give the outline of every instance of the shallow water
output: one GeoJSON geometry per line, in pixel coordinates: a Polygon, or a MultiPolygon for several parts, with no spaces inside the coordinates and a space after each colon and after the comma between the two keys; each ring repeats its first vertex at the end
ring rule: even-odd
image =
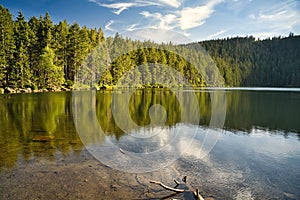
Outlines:
{"type": "MultiPolygon", "coordinates": [[[[158,187],[149,184],[149,179],[160,180],[169,185],[174,185],[173,180],[187,175],[189,184],[194,188],[199,188],[203,196],[218,199],[300,199],[300,94],[299,90],[244,90],[238,89],[222,91],[227,99],[217,98],[218,90],[196,90],[195,95],[198,102],[191,101],[189,94],[194,91],[173,91],[161,89],[159,90],[138,90],[131,94],[127,91],[97,92],[94,99],[86,98],[84,92],[79,102],[71,93],[13,94],[0,96],[0,199],[7,199],[83,199],[105,199],[160,198],[171,194],[158,187]],[[224,123],[222,127],[212,127],[211,121],[216,112],[211,102],[213,95],[216,102],[225,103],[224,123]],[[123,107],[125,98],[129,98],[127,108],[123,107]],[[194,119],[199,110],[199,120],[194,119]]],[[[217,117],[222,118],[221,111],[217,111],[217,117]]],[[[181,199],[184,195],[178,195],[174,197],[181,199]]]]}

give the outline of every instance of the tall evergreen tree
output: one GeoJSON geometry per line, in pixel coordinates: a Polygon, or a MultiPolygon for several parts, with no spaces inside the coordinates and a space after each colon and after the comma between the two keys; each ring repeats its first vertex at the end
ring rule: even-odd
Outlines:
{"type": "Polygon", "coordinates": [[[12,16],[9,11],[9,10],[0,5],[0,87],[3,87],[7,86],[9,78],[9,74],[11,63],[13,59],[13,53],[15,48],[13,34],[13,23],[12,16]]]}
{"type": "Polygon", "coordinates": [[[41,53],[39,65],[41,69],[41,72],[39,82],[39,87],[42,88],[56,89],[60,87],[64,82],[64,75],[62,69],[53,63],[55,55],[54,54],[53,50],[48,46],[46,46],[43,50],[42,55],[41,53]]]}
{"type": "Polygon", "coordinates": [[[54,27],[53,34],[53,39],[52,48],[54,49],[55,53],[54,64],[57,66],[61,67],[65,75],[66,74],[68,73],[67,63],[68,53],[68,42],[69,26],[66,21],[65,19],[63,22],[59,22],[59,24],[54,27]]]}
{"type": "Polygon", "coordinates": [[[14,53],[14,60],[13,67],[10,73],[10,84],[16,87],[24,88],[26,86],[31,86],[31,80],[32,72],[30,68],[29,52],[30,40],[30,29],[28,23],[26,22],[22,12],[19,12],[19,14],[14,24],[14,37],[16,49],[14,53]]]}

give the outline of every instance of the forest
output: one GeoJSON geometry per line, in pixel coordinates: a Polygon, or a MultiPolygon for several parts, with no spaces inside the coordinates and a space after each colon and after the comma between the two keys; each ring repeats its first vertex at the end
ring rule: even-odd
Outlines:
{"type": "MultiPolygon", "coordinates": [[[[15,18],[9,10],[0,5],[0,88],[30,88],[34,90],[44,89],[57,90],[64,88],[72,89],[77,76],[90,54],[99,50],[99,46],[107,46],[110,55],[117,55],[121,52],[129,52],[108,62],[109,58],[101,58],[102,65],[100,66],[101,76],[91,87],[108,88],[114,86],[125,73],[141,65],[147,66],[141,71],[136,70],[135,78],[143,79],[145,87],[156,87],[157,74],[165,75],[165,71],[159,71],[158,65],[167,65],[179,72],[194,86],[200,87],[211,86],[219,86],[207,74],[208,69],[203,69],[203,73],[197,71],[193,65],[181,55],[191,54],[194,60],[200,60],[201,64],[207,62],[199,52],[198,46],[201,45],[210,55],[217,67],[219,72],[224,80],[225,86],[246,87],[255,86],[278,87],[300,87],[300,37],[291,33],[286,37],[275,37],[262,40],[250,36],[246,37],[238,37],[205,41],[188,44],[176,45],[171,43],[165,44],[157,44],[151,41],[138,41],[127,38],[122,38],[118,33],[113,37],[105,37],[101,28],[93,29],[81,26],[75,22],[71,25],[65,20],[55,24],[48,13],[38,18],[34,16],[26,20],[21,11],[15,18]],[[176,54],[176,49],[180,49],[180,54],[176,54]]],[[[178,81],[175,77],[158,77],[174,87],[178,81]]],[[[168,76],[176,76],[171,74],[168,76]]]]}

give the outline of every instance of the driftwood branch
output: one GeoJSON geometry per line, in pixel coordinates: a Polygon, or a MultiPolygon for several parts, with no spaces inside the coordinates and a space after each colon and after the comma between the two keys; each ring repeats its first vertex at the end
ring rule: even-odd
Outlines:
{"type": "Polygon", "coordinates": [[[150,181],[150,183],[151,183],[159,185],[165,189],[171,191],[178,193],[182,193],[187,191],[186,190],[174,188],[167,186],[164,184],[160,182],[156,181],[150,181]]]}
{"type": "Polygon", "coordinates": [[[180,184],[175,178],[174,181],[176,184],[175,188],[180,184]]]}
{"type": "Polygon", "coordinates": [[[198,189],[197,188],[195,192],[193,192],[195,198],[199,200],[204,200],[204,199],[200,194],[198,189]]]}
{"type": "MultiPolygon", "coordinates": [[[[161,182],[157,181],[155,181],[151,180],[150,183],[155,184],[156,184],[167,190],[178,193],[191,192],[193,193],[195,199],[198,200],[204,200],[204,199],[200,194],[198,189],[197,189],[194,191],[190,191],[192,190],[194,190],[189,187],[187,188],[192,189],[190,190],[179,189],[175,188],[180,184],[175,178],[174,181],[176,184],[176,186],[174,188],[166,185],[161,182]]],[[[186,175],[183,179],[184,183],[187,184],[186,182],[187,178],[186,175]]]]}

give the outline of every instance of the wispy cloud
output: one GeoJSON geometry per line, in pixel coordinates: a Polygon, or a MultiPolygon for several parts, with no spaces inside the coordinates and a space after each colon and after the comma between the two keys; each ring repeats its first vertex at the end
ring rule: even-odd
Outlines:
{"type": "Polygon", "coordinates": [[[137,7],[154,6],[158,6],[162,4],[154,2],[148,1],[140,1],[124,2],[120,2],[108,4],[102,3],[96,0],[88,0],[91,2],[95,3],[100,6],[113,9],[114,10],[113,13],[115,13],[117,15],[121,14],[123,11],[128,9],[132,7],[137,7]]]}
{"type": "Polygon", "coordinates": [[[181,11],[181,15],[179,20],[180,26],[182,30],[185,30],[200,26],[204,24],[205,23],[205,19],[209,18],[209,17],[213,11],[213,9],[212,9],[207,6],[200,6],[198,7],[193,7],[195,8],[189,7],[185,8],[181,11]]]}
{"type": "Polygon", "coordinates": [[[173,29],[176,26],[177,16],[173,14],[168,14],[164,15],[161,13],[155,12],[157,13],[151,13],[147,11],[143,11],[143,12],[139,13],[146,18],[150,18],[152,21],[152,25],[149,26],[152,28],[157,28],[167,30],[173,29]]]}
{"type": "Polygon", "coordinates": [[[162,3],[170,6],[173,7],[177,8],[180,7],[181,3],[181,1],[175,0],[157,0],[162,3]]]}
{"type": "Polygon", "coordinates": [[[210,39],[215,38],[222,37],[226,34],[228,36],[242,36],[251,35],[262,38],[282,35],[286,35],[290,32],[299,33],[300,23],[300,4],[299,0],[274,0],[271,2],[267,1],[237,0],[204,0],[200,1],[184,0],[90,0],[86,0],[97,4],[109,12],[115,13],[115,16],[106,15],[110,17],[105,25],[105,30],[115,32],[132,31],[143,28],[152,28],[177,31],[196,40],[210,39]],[[121,14],[125,18],[119,19],[121,14]],[[130,9],[130,13],[125,11],[130,9]]]}
{"type": "Polygon", "coordinates": [[[210,1],[206,4],[201,6],[195,7],[187,7],[183,9],[180,13],[179,23],[182,30],[185,30],[197,27],[202,25],[206,22],[205,20],[211,16],[211,15],[214,11],[214,7],[218,4],[222,2],[222,0],[214,0],[210,1]]]}
{"type": "Polygon", "coordinates": [[[137,29],[137,25],[139,24],[133,24],[129,26],[126,28],[126,31],[133,31],[137,29]]]}
{"type": "Polygon", "coordinates": [[[264,11],[259,11],[259,13],[257,14],[253,14],[249,15],[249,19],[253,21],[256,25],[257,26],[262,28],[268,32],[278,32],[286,30],[287,31],[292,29],[294,25],[295,25],[300,23],[299,12],[297,9],[298,2],[294,0],[289,0],[275,5],[269,9],[264,11]]]}
{"type": "Polygon", "coordinates": [[[114,31],[114,29],[110,26],[115,22],[113,20],[109,20],[105,25],[105,30],[110,31],[114,31]]]}
{"type": "Polygon", "coordinates": [[[157,29],[149,28],[145,29],[144,28],[140,29],[136,29],[133,31],[122,33],[122,36],[127,37],[129,37],[133,39],[142,40],[140,41],[149,40],[154,41],[158,43],[163,43],[161,42],[167,43],[171,41],[172,42],[176,44],[183,44],[190,43],[193,41],[186,36],[185,36],[181,33],[173,31],[167,30],[157,29]]]}
{"type": "Polygon", "coordinates": [[[129,8],[134,6],[136,4],[132,3],[115,3],[111,4],[101,4],[101,6],[114,9],[116,10],[114,11],[113,12],[118,15],[123,11],[129,8]]]}
{"type": "Polygon", "coordinates": [[[228,31],[228,29],[224,29],[222,30],[221,30],[208,36],[208,39],[211,39],[221,35],[226,32],[228,31]]]}
{"type": "MultiPolygon", "coordinates": [[[[181,10],[173,12],[170,14],[163,14],[158,12],[152,13],[148,11],[144,11],[140,13],[140,14],[146,18],[151,19],[151,23],[152,23],[151,27],[155,28],[159,28],[168,30],[176,28],[179,28],[184,31],[193,28],[200,26],[205,23],[205,19],[209,18],[210,16],[214,11],[214,7],[221,2],[223,1],[221,0],[213,0],[204,5],[196,7],[188,7],[184,8],[181,10]]],[[[187,32],[184,33],[188,34],[187,32]]]]}

